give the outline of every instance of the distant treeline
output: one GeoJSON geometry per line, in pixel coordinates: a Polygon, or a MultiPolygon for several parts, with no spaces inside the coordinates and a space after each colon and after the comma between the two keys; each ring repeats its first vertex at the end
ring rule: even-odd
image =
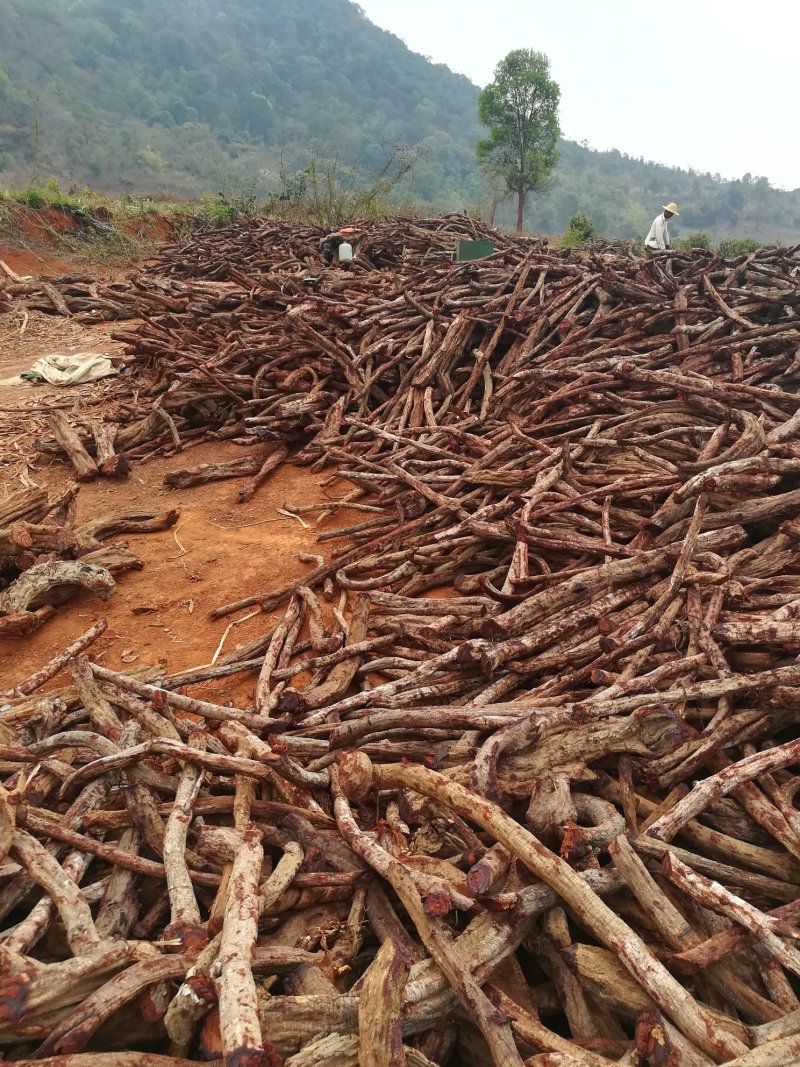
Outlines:
{"type": "MultiPolygon", "coordinates": [[[[420,146],[412,193],[421,204],[436,209],[479,208],[488,199],[475,163],[478,89],[465,78],[410,51],[398,38],[374,26],[350,0],[0,0],[0,183],[20,186],[58,177],[62,186],[91,184],[118,191],[178,190],[184,194],[249,188],[256,196],[278,188],[278,169],[300,169],[311,153],[354,163],[366,173],[377,170],[397,145],[420,146]]],[[[564,141],[550,192],[532,201],[526,221],[531,230],[560,234],[577,211],[586,213],[604,235],[632,237],[645,231],[661,203],[675,198],[681,206],[680,231],[705,230],[715,236],[734,233],[785,242],[800,241],[800,194],[775,191],[763,177],[727,182],[564,141]]]]}

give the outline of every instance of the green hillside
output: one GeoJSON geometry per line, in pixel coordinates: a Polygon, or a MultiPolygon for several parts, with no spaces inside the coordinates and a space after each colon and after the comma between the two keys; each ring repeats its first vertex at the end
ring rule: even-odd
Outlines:
{"type": "Polygon", "coordinates": [[[309,145],[368,166],[379,167],[395,142],[431,146],[418,176],[417,195],[427,200],[478,195],[473,146],[478,134],[475,87],[467,80],[408,51],[399,39],[377,28],[346,0],[0,0],[0,55],[4,142],[3,173],[19,181],[33,166],[33,124],[39,115],[39,171],[58,173],[63,180],[121,187],[209,188],[209,181],[252,181],[261,171],[275,171],[281,151],[291,166],[308,157],[309,145]]]}
{"type": "MultiPolygon", "coordinates": [[[[0,0],[0,184],[23,185],[57,176],[63,186],[91,184],[115,192],[249,190],[263,196],[276,187],[280,163],[290,172],[303,166],[311,153],[355,163],[365,173],[381,166],[396,145],[420,146],[412,196],[432,209],[481,207],[487,197],[474,163],[474,144],[480,133],[476,109],[478,89],[469,80],[408,50],[398,38],[374,26],[354,3],[341,0],[0,0]]],[[[662,201],[675,198],[682,206],[681,229],[757,236],[765,240],[800,241],[800,193],[781,193],[762,180],[727,182],[565,142],[550,193],[532,202],[526,223],[540,232],[560,233],[576,210],[586,211],[608,237],[642,234],[662,201]]]]}

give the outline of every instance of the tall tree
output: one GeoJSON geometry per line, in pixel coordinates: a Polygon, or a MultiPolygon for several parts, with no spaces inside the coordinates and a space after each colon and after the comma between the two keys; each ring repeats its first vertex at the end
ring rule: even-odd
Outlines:
{"type": "Polygon", "coordinates": [[[520,48],[509,53],[496,67],[494,81],[481,91],[478,104],[480,122],[489,129],[489,137],[478,142],[476,149],[479,166],[503,177],[509,194],[517,199],[517,231],[522,231],[524,210],[529,193],[543,188],[558,159],[556,144],[560,132],[558,123],[559,85],[550,78],[549,59],[542,53],[520,48]]]}

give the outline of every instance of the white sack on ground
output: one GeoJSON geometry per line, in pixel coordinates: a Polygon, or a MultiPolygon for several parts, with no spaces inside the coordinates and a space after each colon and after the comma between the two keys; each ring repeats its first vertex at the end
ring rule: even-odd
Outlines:
{"type": "Polygon", "coordinates": [[[20,376],[30,381],[43,380],[51,384],[62,386],[81,384],[119,373],[119,370],[108,355],[99,353],[81,352],[67,355],[54,353],[43,357],[35,361],[30,370],[20,376]]]}

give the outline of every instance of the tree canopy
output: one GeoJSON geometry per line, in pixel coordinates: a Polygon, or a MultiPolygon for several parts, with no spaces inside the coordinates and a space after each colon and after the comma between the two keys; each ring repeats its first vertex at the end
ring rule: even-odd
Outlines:
{"type": "Polygon", "coordinates": [[[559,155],[556,146],[559,134],[558,115],[560,88],[550,76],[549,60],[544,54],[526,48],[510,52],[496,67],[494,81],[480,92],[478,110],[481,123],[489,129],[489,137],[477,143],[477,156],[479,164],[489,175],[502,177],[509,193],[517,198],[517,230],[522,231],[525,205],[529,193],[545,188],[559,155]]]}

